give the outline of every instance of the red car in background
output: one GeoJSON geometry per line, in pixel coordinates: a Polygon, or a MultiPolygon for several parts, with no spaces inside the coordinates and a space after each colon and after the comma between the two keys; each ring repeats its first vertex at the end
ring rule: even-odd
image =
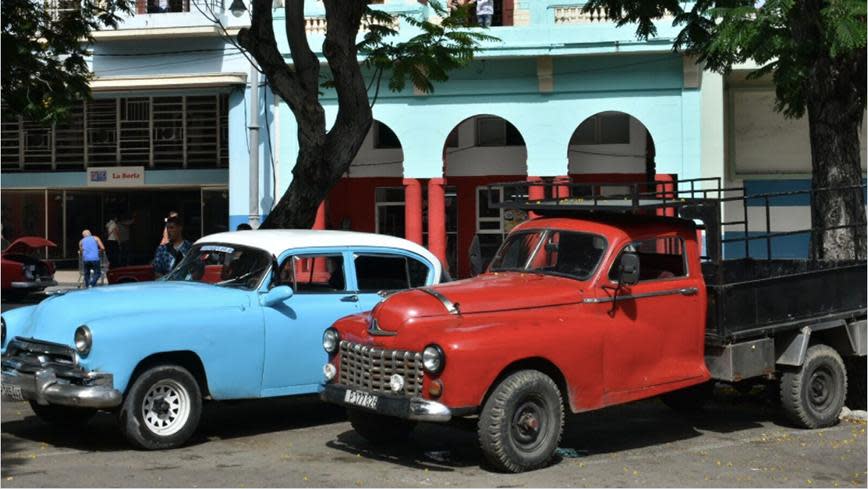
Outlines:
{"type": "Polygon", "coordinates": [[[58,285],[54,279],[55,267],[52,262],[42,259],[36,254],[40,250],[46,248],[52,248],[56,247],[55,243],[42,237],[32,236],[25,236],[17,239],[2,251],[0,258],[2,262],[2,270],[0,270],[0,282],[3,295],[23,295],[30,292],[43,291],[46,287],[58,285]]]}
{"type": "Polygon", "coordinates": [[[145,264],[143,265],[134,265],[112,268],[109,269],[106,274],[108,283],[113,284],[149,281],[155,280],[155,275],[152,264],[145,264]]]}

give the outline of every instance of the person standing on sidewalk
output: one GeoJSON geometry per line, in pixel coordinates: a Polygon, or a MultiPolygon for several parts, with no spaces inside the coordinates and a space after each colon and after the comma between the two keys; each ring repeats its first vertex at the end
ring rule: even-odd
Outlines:
{"type": "Polygon", "coordinates": [[[156,249],[153,265],[155,276],[158,278],[170,272],[176,264],[180,262],[193,245],[183,238],[183,225],[180,216],[177,215],[167,218],[166,223],[167,243],[161,245],[156,249]]]}
{"type": "Polygon", "coordinates": [[[106,224],[106,253],[111,269],[120,265],[120,227],[117,216],[113,215],[106,224]]]}
{"type": "Polygon", "coordinates": [[[494,12],[494,0],[476,0],[476,11],[477,21],[479,26],[485,28],[491,27],[492,19],[494,12]]]}
{"type": "Polygon", "coordinates": [[[169,241],[168,229],[168,225],[169,219],[178,217],[178,213],[175,211],[170,211],[167,216],[164,220],[165,224],[162,237],[160,243],[161,246],[167,244],[169,241]]]}
{"type": "Polygon", "coordinates": [[[100,253],[104,252],[105,248],[101,240],[96,236],[92,236],[90,230],[86,229],[81,232],[83,237],[79,244],[79,251],[83,265],[84,277],[84,285],[88,288],[96,286],[101,274],[101,270],[100,253]]]}

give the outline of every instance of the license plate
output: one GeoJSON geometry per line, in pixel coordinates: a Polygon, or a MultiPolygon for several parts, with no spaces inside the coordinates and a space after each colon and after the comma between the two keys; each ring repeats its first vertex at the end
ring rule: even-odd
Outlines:
{"type": "Polygon", "coordinates": [[[374,410],[376,409],[378,401],[378,397],[374,395],[364,392],[350,390],[346,390],[344,401],[348,404],[350,404],[374,410]]]}
{"type": "Polygon", "coordinates": [[[0,392],[2,392],[2,399],[10,401],[22,401],[24,400],[22,392],[20,386],[4,384],[0,388],[0,392]]]}

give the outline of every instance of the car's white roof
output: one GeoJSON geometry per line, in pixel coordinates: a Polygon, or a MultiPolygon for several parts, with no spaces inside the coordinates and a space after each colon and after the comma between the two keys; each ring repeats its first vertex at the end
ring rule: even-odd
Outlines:
{"type": "Polygon", "coordinates": [[[424,257],[435,266],[435,276],[439,282],[441,271],[441,264],[437,258],[425,248],[408,240],[387,235],[357,232],[326,230],[249,230],[219,233],[206,236],[197,240],[195,244],[210,243],[221,243],[248,246],[262,249],[273,255],[277,256],[288,250],[313,247],[375,247],[401,249],[415,253],[424,257]]]}

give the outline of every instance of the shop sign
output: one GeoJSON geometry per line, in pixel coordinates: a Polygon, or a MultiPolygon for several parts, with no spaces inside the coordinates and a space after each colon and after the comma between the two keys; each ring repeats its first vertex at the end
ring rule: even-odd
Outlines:
{"type": "Polygon", "coordinates": [[[127,166],[125,167],[89,167],[87,170],[87,186],[99,187],[144,186],[144,166],[127,166]]]}

